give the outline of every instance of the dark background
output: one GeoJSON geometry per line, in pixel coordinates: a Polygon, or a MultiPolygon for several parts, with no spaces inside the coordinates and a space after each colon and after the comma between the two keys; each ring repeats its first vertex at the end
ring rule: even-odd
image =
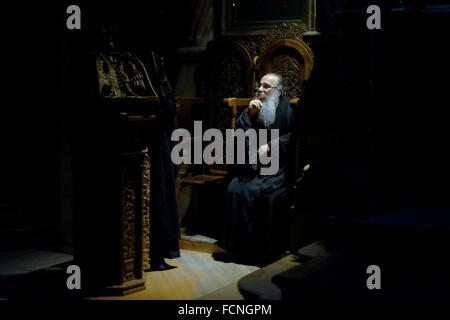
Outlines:
{"type": "MultiPolygon", "coordinates": [[[[444,1],[329,1],[318,1],[318,30],[322,32],[322,39],[310,39],[315,55],[314,71],[305,98],[305,127],[316,131],[333,129],[337,143],[325,151],[322,173],[317,175],[315,202],[324,215],[369,217],[404,208],[438,208],[449,210],[448,186],[449,176],[447,97],[449,48],[446,44],[450,11],[443,7],[426,9],[425,5],[445,5],[444,1]],[[367,30],[365,9],[372,4],[379,4],[382,9],[381,30],[367,30]]],[[[65,1],[42,4],[6,3],[4,10],[6,18],[2,20],[2,42],[4,79],[1,124],[0,202],[2,239],[2,247],[7,250],[27,245],[9,231],[22,228],[22,235],[27,226],[41,226],[48,229],[48,241],[58,242],[63,236],[61,226],[64,220],[70,226],[72,206],[70,172],[70,146],[67,142],[69,117],[80,108],[77,101],[80,94],[79,68],[91,52],[105,48],[109,34],[113,35],[119,49],[139,52],[156,51],[166,58],[169,79],[175,87],[181,65],[175,49],[192,45],[190,30],[193,17],[193,2],[168,0],[155,2],[126,1],[118,4],[105,1],[65,1]],[[79,4],[82,14],[82,30],[67,30],[65,26],[67,15],[65,11],[69,4],[79,4]],[[111,29],[101,32],[105,24],[111,29]]]]}

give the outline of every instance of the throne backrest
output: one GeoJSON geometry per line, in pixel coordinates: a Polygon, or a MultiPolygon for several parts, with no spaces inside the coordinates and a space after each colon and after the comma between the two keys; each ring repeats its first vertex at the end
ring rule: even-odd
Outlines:
{"type": "Polygon", "coordinates": [[[257,66],[260,71],[261,76],[267,73],[272,72],[280,74],[283,78],[285,83],[285,92],[291,98],[299,98],[303,92],[305,84],[309,77],[312,71],[314,58],[312,50],[303,39],[302,36],[305,31],[302,27],[294,23],[289,24],[283,23],[273,28],[262,38],[260,48],[261,52],[257,61],[257,66]]]}
{"type": "Polygon", "coordinates": [[[251,70],[254,81],[252,91],[247,97],[243,98],[239,95],[234,95],[230,92],[224,101],[227,102],[229,107],[232,107],[231,127],[234,128],[235,119],[239,116],[239,112],[248,105],[258,87],[258,80],[265,74],[271,72],[278,73],[283,77],[285,84],[285,92],[291,99],[291,104],[296,104],[301,96],[307,81],[312,71],[314,59],[312,50],[302,37],[305,31],[302,27],[294,23],[287,24],[283,23],[273,28],[261,39],[259,48],[261,52],[259,56],[254,55],[253,58],[245,60],[253,60],[254,67],[251,70]]]}
{"type": "MultiPolygon", "coordinates": [[[[294,23],[288,24],[284,23],[274,27],[262,38],[260,48],[261,52],[256,62],[256,67],[259,71],[261,76],[270,72],[280,74],[283,78],[285,85],[284,91],[291,99],[291,105],[294,109],[294,114],[298,114],[298,104],[312,71],[314,62],[314,58],[312,50],[302,37],[305,31],[302,27],[294,23]]],[[[309,164],[305,164],[301,159],[302,149],[301,137],[299,133],[299,128],[296,127],[295,139],[293,142],[294,147],[291,166],[293,171],[291,184],[295,184],[302,178],[304,174],[309,168],[309,164]]]]}

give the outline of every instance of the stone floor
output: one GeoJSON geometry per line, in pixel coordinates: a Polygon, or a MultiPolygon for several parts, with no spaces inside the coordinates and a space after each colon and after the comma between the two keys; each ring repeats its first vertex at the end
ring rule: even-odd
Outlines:
{"type": "MultiPolygon", "coordinates": [[[[32,292],[37,293],[40,288],[34,288],[36,284],[35,280],[42,275],[43,270],[48,270],[54,266],[67,263],[73,260],[73,256],[70,254],[54,251],[54,249],[29,249],[17,251],[0,252],[0,299],[5,299],[17,294],[29,296],[32,292]],[[32,290],[27,289],[32,286],[32,290]]],[[[41,287],[45,287],[50,284],[47,278],[44,282],[40,282],[41,287]]]]}
{"type": "Polygon", "coordinates": [[[28,249],[29,250],[24,250],[12,252],[0,252],[0,277],[4,277],[29,273],[48,267],[71,261],[74,256],[64,253],[44,250],[28,249]]]}

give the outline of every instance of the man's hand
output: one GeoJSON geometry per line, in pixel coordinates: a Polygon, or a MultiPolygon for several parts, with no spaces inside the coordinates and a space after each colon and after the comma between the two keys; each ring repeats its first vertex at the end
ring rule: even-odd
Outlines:
{"type": "Polygon", "coordinates": [[[248,111],[249,116],[251,117],[257,113],[258,113],[262,106],[262,102],[260,100],[256,99],[252,100],[251,100],[249,104],[248,111]]]}
{"type": "Polygon", "coordinates": [[[265,155],[270,149],[268,144],[264,144],[266,145],[262,145],[258,150],[259,157],[261,157],[265,155]]]}

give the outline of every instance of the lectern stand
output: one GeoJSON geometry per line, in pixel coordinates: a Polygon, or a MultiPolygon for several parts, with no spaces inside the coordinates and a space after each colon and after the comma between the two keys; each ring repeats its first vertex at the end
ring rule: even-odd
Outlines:
{"type": "Polygon", "coordinates": [[[138,58],[128,53],[105,53],[96,55],[95,62],[98,79],[98,96],[86,100],[73,120],[74,129],[72,138],[75,200],[75,233],[74,237],[75,249],[75,263],[79,264],[81,271],[82,288],[87,294],[100,293],[125,294],[145,289],[145,269],[149,269],[151,206],[151,162],[153,146],[151,137],[154,133],[159,105],[159,100],[144,66],[138,58]]]}

